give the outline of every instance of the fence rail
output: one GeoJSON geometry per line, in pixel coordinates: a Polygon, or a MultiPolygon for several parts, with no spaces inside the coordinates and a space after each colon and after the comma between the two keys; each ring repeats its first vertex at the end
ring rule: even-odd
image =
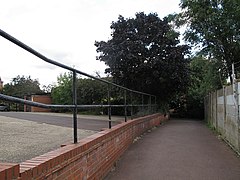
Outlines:
{"type": "Polygon", "coordinates": [[[2,94],[0,94],[0,99],[7,101],[24,104],[32,106],[51,109],[60,108],[69,108],[73,110],[73,127],[74,143],[77,143],[77,109],[84,108],[93,108],[104,107],[108,108],[109,122],[109,128],[111,128],[111,108],[114,107],[120,107],[124,108],[124,111],[125,121],[127,121],[127,108],[130,107],[131,109],[131,116],[133,112],[133,107],[148,107],[150,112],[151,111],[155,109],[156,109],[156,96],[146,93],[130,89],[97,77],[88,74],[66,65],[50,59],[25,44],[7,33],[4,31],[0,29],[0,35],[6,39],[34,55],[46,62],[62,68],[71,71],[73,75],[72,90],[73,101],[72,105],[56,105],[52,104],[50,105],[31,101],[2,94]],[[108,104],[106,105],[78,105],[77,102],[77,87],[76,80],[77,74],[80,74],[93,79],[104,83],[108,85],[108,104]],[[124,104],[120,105],[117,105],[111,104],[110,86],[118,87],[119,88],[123,90],[124,90],[124,104]],[[142,96],[142,104],[133,104],[133,93],[138,94],[142,96]],[[144,96],[145,96],[149,97],[148,104],[144,104],[144,96]],[[130,93],[130,104],[128,103],[127,102],[127,92],[130,93]],[[154,99],[154,104],[152,103],[152,99],[154,99]]]}

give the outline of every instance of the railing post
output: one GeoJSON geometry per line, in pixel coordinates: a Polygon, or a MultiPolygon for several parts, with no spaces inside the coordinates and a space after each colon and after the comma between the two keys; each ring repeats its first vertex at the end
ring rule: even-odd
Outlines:
{"type": "Polygon", "coordinates": [[[145,115],[144,110],[144,95],[142,93],[142,109],[143,117],[145,115]]]}
{"type": "Polygon", "coordinates": [[[151,114],[151,105],[152,107],[151,102],[151,95],[149,95],[149,114],[151,114]]]}
{"type": "Polygon", "coordinates": [[[108,83],[108,109],[109,123],[109,128],[110,130],[112,125],[111,124],[111,102],[109,101],[111,101],[110,97],[111,99],[110,92],[110,86],[108,83]]]}
{"type": "Polygon", "coordinates": [[[127,97],[126,90],[124,90],[124,112],[125,118],[125,122],[127,122],[127,97]]]}
{"type": "Polygon", "coordinates": [[[133,112],[133,103],[132,90],[130,95],[131,105],[131,119],[134,119],[132,118],[133,112]]]}
{"type": "Polygon", "coordinates": [[[157,111],[157,98],[158,97],[154,96],[155,98],[155,109],[154,107],[155,110],[155,114],[157,111]]]}
{"type": "Polygon", "coordinates": [[[77,143],[78,142],[77,138],[78,140],[77,135],[77,93],[76,78],[76,71],[73,71],[73,87],[72,85],[73,89],[73,106],[74,104],[73,113],[73,122],[74,134],[73,132],[74,138],[74,143],[77,143]]]}

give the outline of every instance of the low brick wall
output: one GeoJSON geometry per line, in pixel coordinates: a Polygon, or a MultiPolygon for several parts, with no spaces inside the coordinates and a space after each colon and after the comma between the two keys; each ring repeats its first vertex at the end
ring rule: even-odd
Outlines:
{"type": "MultiPolygon", "coordinates": [[[[81,140],[76,144],[69,144],[50,152],[26,161],[20,164],[19,178],[19,180],[38,179],[60,179],[58,180],[67,179],[84,179],[82,180],[91,179],[102,179],[104,178],[127,148],[131,145],[134,139],[153,127],[158,125],[168,118],[160,114],[155,114],[127,121],[129,122],[119,124],[109,129],[100,132],[81,140]]],[[[13,179],[18,176],[9,176],[7,174],[5,179],[13,179]]],[[[17,172],[15,169],[14,174],[17,172]]],[[[16,169],[16,166],[12,167],[16,169]]]]}
{"type": "Polygon", "coordinates": [[[7,163],[1,163],[0,166],[0,180],[7,180],[18,179],[19,175],[20,167],[19,169],[19,164],[7,163]]]}

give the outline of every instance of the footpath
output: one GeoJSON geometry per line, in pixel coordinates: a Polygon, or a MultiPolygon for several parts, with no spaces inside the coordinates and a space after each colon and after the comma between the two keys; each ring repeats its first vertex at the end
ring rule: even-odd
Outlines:
{"type": "Polygon", "coordinates": [[[172,120],[157,128],[153,129],[151,133],[147,133],[135,142],[124,154],[117,164],[115,168],[106,178],[106,180],[184,180],[240,180],[240,158],[219,138],[209,129],[206,126],[203,122],[190,120],[172,120]]]}

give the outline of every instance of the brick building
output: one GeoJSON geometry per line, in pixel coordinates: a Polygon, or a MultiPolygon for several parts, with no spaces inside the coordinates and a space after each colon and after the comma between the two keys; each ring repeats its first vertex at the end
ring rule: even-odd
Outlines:
{"type": "MultiPolygon", "coordinates": [[[[51,95],[49,94],[31,94],[33,95],[28,95],[24,97],[24,99],[29,100],[35,102],[37,102],[47,104],[51,104],[52,102],[51,95]]],[[[51,109],[47,109],[43,108],[35,107],[27,105],[24,105],[24,112],[51,112],[51,109]]]]}

